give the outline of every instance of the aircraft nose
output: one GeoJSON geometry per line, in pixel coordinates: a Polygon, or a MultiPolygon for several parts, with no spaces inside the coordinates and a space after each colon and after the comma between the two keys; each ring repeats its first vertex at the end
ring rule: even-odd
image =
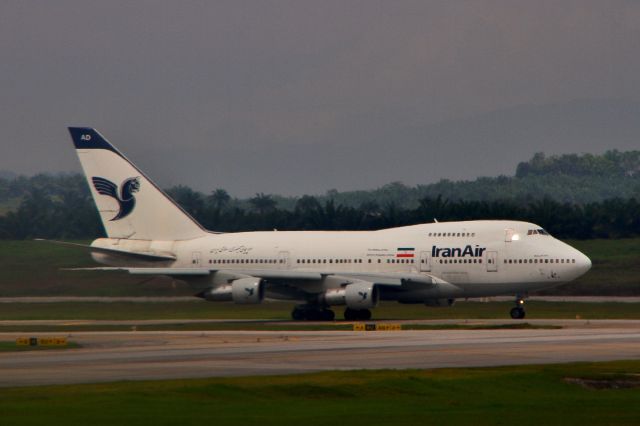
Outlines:
{"type": "Polygon", "coordinates": [[[584,274],[590,270],[592,266],[592,263],[590,259],[586,255],[581,252],[577,251],[576,262],[576,267],[579,271],[579,275],[583,275],[584,274]]]}

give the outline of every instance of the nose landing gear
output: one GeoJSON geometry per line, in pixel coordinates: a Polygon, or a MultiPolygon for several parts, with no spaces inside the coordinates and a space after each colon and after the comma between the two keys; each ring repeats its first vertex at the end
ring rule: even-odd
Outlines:
{"type": "Polygon", "coordinates": [[[517,306],[511,309],[510,314],[512,319],[524,319],[526,315],[526,313],[524,307],[524,300],[521,296],[517,296],[515,301],[516,305],[517,306]]]}

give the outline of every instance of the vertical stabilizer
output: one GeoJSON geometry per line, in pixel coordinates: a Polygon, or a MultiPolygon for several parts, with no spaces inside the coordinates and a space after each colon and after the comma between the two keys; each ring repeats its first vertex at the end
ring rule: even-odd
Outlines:
{"type": "Polygon", "coordinates": [[[134,165],[93,128],[70,127],[69,130],[103,224],[109,238],[115,238],[149,240],[183,240],[195,238],[205,235],[206,231],[189,215],[163,192],[134,165]]]}

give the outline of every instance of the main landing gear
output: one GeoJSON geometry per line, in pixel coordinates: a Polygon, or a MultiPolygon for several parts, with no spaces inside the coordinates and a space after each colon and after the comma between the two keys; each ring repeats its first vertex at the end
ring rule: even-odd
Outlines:
{"type": "Polygon", "coordinates": [[[524,319],[526,315],[526,313],[524,307],[524,300],[522,297],[518,296],[516,298],[515,304],[516,302],[516,307],[512,308],[510,312],[511,318],[514,319],[524,319]]]}
{"type": "Polygon", "coordinates": [[[362,320],[366,321],[371,319],[371,311],[367,309],[357,310],[349,308],[346,308],[344,314],[344,319],[347,321],[351,321],[362,320]]]}
{"type": "Polygon", "coordinates": [[[297,305],[293,310],[291,314],[292,319],[298,321],[333,321],[335,318],[335,314],[332,310],[318,306],[308,305],[297,305]]]}
{"type": "MultiPolygon", "coordinates": [[[[333,321],[335,318],[335,312],[327,308],[316,305],[297,305],[291,313],[292,319],[296,321],[333,321]]],[[[367,309],[357,310],[349,308],[346,308],[344,312],[344,319],[347,321],[365,321],[370,320],[372,316],[371,311],[367,309]]]]}

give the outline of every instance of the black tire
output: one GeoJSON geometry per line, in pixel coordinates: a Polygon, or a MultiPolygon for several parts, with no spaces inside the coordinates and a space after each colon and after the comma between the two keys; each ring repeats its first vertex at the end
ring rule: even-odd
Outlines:
{"type": "Polygon", "coordinates": [[[325,321],[332,321],[335,319],[335,315],[334,311],[327,309],[326,309],[322,311],[322,320],[325,321]]]}
{"type": "Polygon", "coordinates": [[[310,309],[306,311],[306,320],[313,321],[322,321],[323,319],[323,312],[319,310],[314,309],[310,309]]]}
{"type": "Polygon", "coordinates": [[[302,321],[306,319],[305,312],[302,310],[297,308],[293,310],[291,314],[292,319],[296,321],[302,321]]]}
{"type": "Polygon", "coordinates": [[[359,319],[357,313],[359,312],[352,309],[348,308],[344,310],[344,319],[347,321],[354,321],[359,319]]]}
{"type": "Polygon", "coordinates": [[[510,314],[512,319],[524,319],[526,315],[526,314],[525,310],[519,307],[514,307],[516,308],[511,309],[510,314]]]}
{"type": "Polygon", "coordinates": [[[372,315],[371,311],[367,309],[362,310],[358,311],[358,316],[360,320],[366,321],[371,319],[372,315]]]}

